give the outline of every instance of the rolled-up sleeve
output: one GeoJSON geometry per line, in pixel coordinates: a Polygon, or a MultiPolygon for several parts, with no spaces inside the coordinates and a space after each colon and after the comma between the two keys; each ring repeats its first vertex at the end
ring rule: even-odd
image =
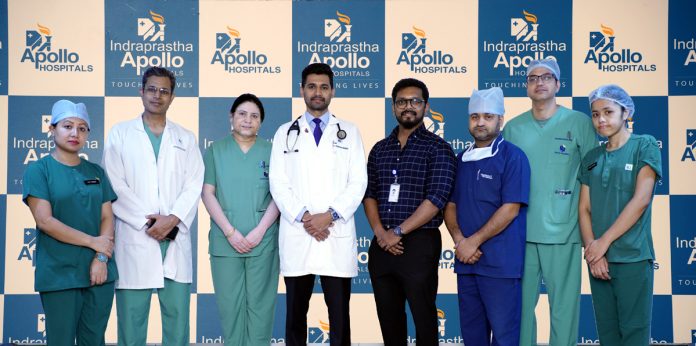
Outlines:
{"type": "Polygon", "coordinates": [[[379,149],[378,148],[379,143],[377,143],[371,150],[368,157],[367,166],[367,172],[368,182],[364,198],[371,198],[377,200],[378,198],[378,193],[379,189],[378,178],[379,177],[378,172],[376,161],[376,156],[379,149]]]}
{"type": "Polygon", "coordinates": [[[426,187],[427,193],[425,197],[441,210],[446,204],[449,200],[454,184],[456,172],[456,158],[452,149],[446,142],[436,142],[435,147],[432,153],[432,158],[428,168],[426,183],[426,187]]]}

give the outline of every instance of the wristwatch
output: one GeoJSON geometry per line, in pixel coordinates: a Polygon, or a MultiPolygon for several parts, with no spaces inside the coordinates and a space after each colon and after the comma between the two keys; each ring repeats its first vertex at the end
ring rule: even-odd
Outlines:
{"type": "Polygon", "coordinates": [[[402,229],[400,226],[397,226],[393,228],[393,233],[398,236],[401,237],[403,236],[402,229]]]}
{"type": "Polygon", "coordinates": [[[99,262],[106,263],[108,262],[108,258],[104,253],[98,252],[97,252],[95,257],[99,262]]]}
{"type": "Polygon", "coordinates": [[[340,219],[340,217],[338,213],[332,208],[329,208],[328,211],[331,215],[332,219],[332,221],[336,221],[336,220],[340,219]]]}

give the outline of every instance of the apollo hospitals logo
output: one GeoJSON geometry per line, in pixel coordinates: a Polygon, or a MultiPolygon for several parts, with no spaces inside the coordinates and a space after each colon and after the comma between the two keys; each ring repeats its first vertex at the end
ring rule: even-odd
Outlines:
{"type": "Polygon", "coordinates": [[[437,309],[438,325],[438,332],[440,336],[441,337],[445,337],[446,333],[446,316],[443,310],[439,309],[437,309]]]}
{"type": "MultiPolygon", "coordinates": [[[[438,332],[438,339],[439,343],[457,343],[462,344],[463,340],[460,335],[447,335],[447,319],[445,311],[437,307],[438,332]]],[[[416,344],[418,339],[414,338],[413,339],[410,335],[406,337],[408,343],[416,344]]]]}
{"type": "Polygon", "coordinates": [[[435,50],[431,53],[427,53],[426,35],[425,31],[413,25],[413,33],[407,32],[401,34],[401,51],[397,60],[397,65],[404,64],[409,65],[411,71],[417,73],[467,73],[467,66],[451,66],[455,60],[452,55],[439,50],[435,50]]]}
{"type": "Polygon", "coordinates": [[[425,126],[427,130],[440,137],[444,139],[445,134],[444,129],[445,126],[444,115],[431,109],[430,108],[428,116],[425,116],[423,120],[425,126]]]}
{"type": "MultiPolygon", "coordinates": [[[[324,42],[317,42],[303,43],[298,41],[297,53],[311,53],[311,55],[309,63],[325,63],[333,68],[346,69],[368,69],[371,63],[370,58],[364,53],[378,53],[380,49],[378,44],[363,41],[359,42],[352,42],[352,28],[350,16],[337,10],[336,13],[337,18],[328,18],[324,19],[324,38],[328,39],[328,43],[324,42]]],[[[334,71],[335,76],[357,76],[364,77],[369,76],[369,72],[359,71],[334,71]]]]}
{"type": "Polygon", "coordinates": [[[514,17],[510,19],[510,36],[513,40],[507,41],[501,40],[497,42],[483,41],[483,52],[498,52],[497,56],[493,65],[493,69],[503,68],[507,69],[510,76],[524,76],[526,73],[526,69],[531,61],[547,58],[557,59],[552,53],[557,52],[565,52],[567,48],[566,42],[557,42],[553,40],[539,41],[539,29],[540,25],[538,17],[534,14],[523,10],[522,13],[523,17],[514,17]]]}
{"type": "Polygon", "coordinates": [[[255,50],[241,51],[241,35],[239,31],[227,25],[227,33],[216,33],[215,37],[216,43],[216,48],[211,61],[211,65],[219,64],[224,66],[224,70],[229,73],[254,73],[275,74],[281,72],[281,66],[268,66],[268,56],[255,50]]]}
{"type": "Polygon", "coordinates": [[[30,29],[25,32],[25,48],[19,63],[32,63],[36,71],[65,72],[93,72],[94,68],[91,64],[85,65],[80,63],[80,57],[78,53],[65,48],[57,48],[53,47],[53,36],[50,28],[37,23],[37,30],[30,29]]]}
{"type": "Polygon", "coordinates": [[[45,318],[45,314],[38,314],[37,317],[37,332],[41,334],[44,339],[46,336],[45,318]]]}
{"type": "Polygon", "coordinates": [[[50,138],[51,136],[50,128],[50,124],[52,116],[50,115],[42,115],[41,118],[41,132],[45,134],[46,134],[46,136],[50,138]]]}
{"type": "Polygon", "coordinates": [[[687,129],[685,137],[686,137],[686,145],[683,153],[681,159],[682,162],[689,160],[689,161],[694,162],[696,161],[696,129],[687,129]]]}
{"type": "Polygon", "coordinates": [[[511,18],[511,23],[510,34],[515,37],[516,41],[526,42],[531,41],[538,41],[538,27],[537,18],[535,15],[523,10],[524,18],[511,18]]]}
{"type": "Polygon", "coordinates": [[[25,228],[23,232],[23,244],[21,249],[17,258],[18,261],[26,260],[31,261],[32,266],[35,267],[36,251],[37,230],[33,228],[25,228]]]}
{"type": "Polygon", "coordinates": [[[337,11],[336,12],[338,19],[332,19],[334,18],[324,20],[324,36],[329,38],[330,41],[339,43],[342,42],[351,42],[351,30],[352,26],[350,21],[350,17],[337,11]]]}
{"type": "Polygon", "coordinates": [[[165,29],[164,18],[162,15],[149,11],[152,19],[148,18],[138,18],[138,30],[137,34],[142,37],[144,41],[148,41],[152,42],[159,41],[164,41],[165,33],[165,29]]]}
{"type": "MultiPolygon", "coordinates": [[[[20,332],[19,330],[20,337],[15,337],[6,334],[8,343],[13,344],[20,344],[24,345],[31,344],[46,344],[46,327],[45,323],[46,319],[44,313],[36,313],[35,325],[32,321],[20,321],[16,327],[22,328],[20,332]],[[24,327],[22,322],[29,322],[24,327]],[[26,331],[23,327],[30,329],[26,331]]],[[[32,313],[31,316],[35,316],[32,313]]]]}
{"type": "Polygon", "coordinates": [[[600,24],[601,31],[594,31],[589,33],[589,49],[584,60],[585,64],[592,63],[597,64],[597,69],[606,72],[622,72],[626,71],[637,72],[652,72],[656,71],[656,65],[641,64],[643,60],[643,55],[639,52],[630,50],[630,48],[616,49],[614,31],[611,27],[600,24]]]}
{"type": "MultiPolygon", "coordinates": [[[[429,111],[423,118],[423,123],[427,130],[441,138],[446,140],[446,141],[455,151],[466,150],[474,142],[464,139],[458,137],[449,139],[445,138],[445,115],[441,112],[435,111],[431,107],[429,111]]],[[[453,255],[449,257],[450,261],[454,258],[453,255]]],[[[463,125],[455,123],[455,127],[463,125]]],[[[440,268],[444,268],[442,262],[440,268]]],[[[453,266],[453,262],[449,264],[453,266]]]]}
{"type": "Polygon", "coordinates": [[[330,335],[330,327],[329,323],[320,320],[318,326],[312,326],[308,327],[307,334],[307,343],[329,343],[330,335]]]}
{"type": "MultiPolygon", "coordinates": [[[[123,55],[119,67],[123,68],[127,67],[134,68],[137,75],[141,75],[147,68],[155,66],[166,68],[182,68],[185,64],[185,58],[180,54],[193,52],[193,44],[189,42],[175,41],[165,41],[165,17],[151,10],[148,12],[149,17],[138,18],[135,24],[137,36],[141,40],[140,42],[131,40],[121,41],[110,40],[109,45],[109,49],[113,52],[121,52],[123,55]]],[[[117,87],[129,86],[131,85],[117,85],[116,82],[111,82],[117,87]]]]}

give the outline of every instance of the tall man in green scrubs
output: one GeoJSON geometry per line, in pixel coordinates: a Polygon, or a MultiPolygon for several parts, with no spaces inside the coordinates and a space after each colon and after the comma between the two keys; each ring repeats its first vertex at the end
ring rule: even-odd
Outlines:
{"type": "Polygon", "coordinates": [[[581,275],[581,241],[578,223],[578,201],[580,190],[577,174],[582,157],[598,144],[591,120],[586,114],[566,108],[556,103],[556,95],[560,88],[560,68],[554,59],[532,60],[527,70],[527,93],[532,101],[532,108],[509,121],[503,131],[504,138],[521,148],[529,159],[531,170],[529,205],[527,216],[527,238],[522,286],[522,307],[520,346],[536,345],[536,327],[535,308],[539,297],[541,278],[547,287],[550,309],[551,331],[549,344],[554,346],[577,345],[581,275]]]}
{"type": "Polygon", "coordinates": [[[103,163],[119,200],[113,207],[116,218],[115,229],[115,250],[119,279],[116,284],[116,295],[119,345],[146,345],[147,327],[152,290],[157,289],[162,317],[162,345],[189,345],[189,319],[190,285],[192,281],[192,257],[190,228],[196,213],[202,187],[204,171],[202,157],[193,133],[167,119],[167,111],[174,98],[175,78],[171,71],[158,67],[151,67],[144,73],[140,93],[144,109],[143,113],[134,119],[117,124],[111,130],[106,141],[103,163]]]}

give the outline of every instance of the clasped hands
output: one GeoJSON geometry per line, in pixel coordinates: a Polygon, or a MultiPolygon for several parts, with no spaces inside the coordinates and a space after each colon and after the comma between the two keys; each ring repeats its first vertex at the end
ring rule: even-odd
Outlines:
{"type": "Polygon", "coordinates": [[[150,220],[154,220],[154,224],[145,231],[151,237],[158,241],[162,241],[167,235],[180,221],[178,217],[174,215],[164,215],[152,214],[145,217],[150,220]]]}
{"type": "Polygon", "coordinates": [[[463,238],[457,241],[454,246],[456,258],[463,263],[468,264],[474,264],[479,261],[480,257],[482,256],[482,252],[479,250],[480,245],[473,236],[468,238],[463,238]]]}
{"type": "Polygon", "coordinates": [[[386,230],[382,229],[375,232],[375,234],[378,244],[383,250],[388,252],[393,255],[400,255],[404,253],[404,249],[402,241],[402,237],[395,234],[392,229],[386,230]]]}
{"type": "Polygon", "coordinates": [[[586,246],[584,254],[585,259],[589,267],[590,272],[593,277],[603,280],[609,280],[612,278],[609,274],[608,262],[605,255],[609,247],[609,245],[604,238],[600,237],[600,238],[593,240],[590,244],[586,246]]]}
{"type": "Polygon", "coordinates": [[[314,238],[318,241],[323,241],[327,239],[330,233],[329,228],[333,226],[333,219],[331,215],[328,211],[324,213],[312,214],[306,211],[302,218],[303,225],[306,231],[314,238]]]}

